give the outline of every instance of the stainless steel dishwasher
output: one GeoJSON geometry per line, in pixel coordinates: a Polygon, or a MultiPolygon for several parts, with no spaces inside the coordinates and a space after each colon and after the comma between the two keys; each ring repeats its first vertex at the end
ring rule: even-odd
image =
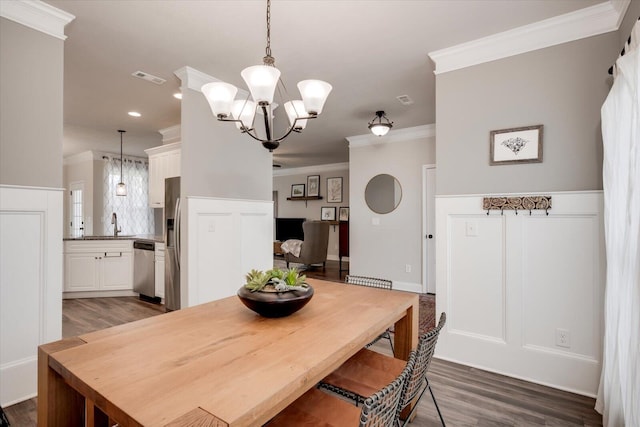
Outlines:
{"type": "Polygon", "coordinates": [[[139,293],[141,299],[151,300],[155,302],[160,300],[155,295],[155,243],[147,241],[134,241],[133,245],[134,251],[134,291],[139,293]]]}

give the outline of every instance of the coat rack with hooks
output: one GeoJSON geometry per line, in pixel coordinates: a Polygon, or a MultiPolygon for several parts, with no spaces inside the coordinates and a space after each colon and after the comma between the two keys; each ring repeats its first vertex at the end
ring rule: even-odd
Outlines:
{"type": "Polygon", "coordinates": [[[549,215],[549,209],[551,209],[551,196],[503,196],[501,197],[483,197],[483,210],[487,210],[487,215],[489,215],[491,210],[500,210],[501,215],[503,215],[505,210],[513,210],[517,216],[519,210],[528,211],[531,216],[533,210],[545,210],[546,215],[549,215]]]}

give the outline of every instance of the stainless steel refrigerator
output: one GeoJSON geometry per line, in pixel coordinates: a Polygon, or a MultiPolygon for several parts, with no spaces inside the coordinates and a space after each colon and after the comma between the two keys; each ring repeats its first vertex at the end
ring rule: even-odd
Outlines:
{"type": "Polygon", "coordinates": [[[180,220],[180,177],[173,177],[165,179],[165,214],[164,235],[166,252],[165,255],[165,307],[167,311],[180,310],[180,220]]]}

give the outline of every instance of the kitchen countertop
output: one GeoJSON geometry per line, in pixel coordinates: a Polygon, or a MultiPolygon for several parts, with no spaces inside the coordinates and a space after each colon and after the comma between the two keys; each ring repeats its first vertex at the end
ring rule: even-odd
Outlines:
{"type": "Polygon", "coordinates": [[[119,235],[117,238],[112,235],[99,235],[95,236],[71,237],[63,238],[63,241],[86,240],[141,240],[152,241],[158,243],[164,243],[164,240],[162,236],[147,235],[142,234],[138,235],[119,235]]]}

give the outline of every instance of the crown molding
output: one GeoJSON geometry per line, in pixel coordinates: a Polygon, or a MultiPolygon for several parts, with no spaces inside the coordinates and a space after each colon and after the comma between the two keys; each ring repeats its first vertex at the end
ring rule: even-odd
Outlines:
{"type": "Polygon", "coordinates": [[[324,172],[330,172],[342,170],[349,170],[349,165],[348,161],[343,163],[339,163],[320,165],[303,167],[282,169],[273,171],[273,176],[286,176],[295,175],[318,174],[324,172]]]}
{"type": "Polygon", "coordinates": [[[179,124],[173,126],[158,130],[162,137],[163,144],[166,144],[181,141],[181,125],[179,124]]]}
{"type": "Polygon", "coordinates": [[[353,148],[376,145],[382,144],[408,141],[435,136],[435,124],[425,125],[400,129],[391,129],[387,135],[380,137],[374,135],[370,133],[362,135],[348,137],[346,138],[349,143],[349,147],[353,148]]]}
{"type": "MultiPolygon", "coordinates": [[[[175,71],[174,74],[182,81],[182,88],[188,88],[200,92],[203,85],[212,82],[220,82],[221,80],[191,67],[185,66],[175,71]]],[[[247,98],[250,94],[241,88],[239,88],[236,97],[247,98]]]]}
{"type": "Polygon", "coordinates": [[[75,16],[52,6],[39,0],[13,0],[9,1],[0,1],[0,16],[62,40],[66,40],[67,36],[64,33],[65,26],[75,18],[75,16]]]}
{"type": "Polygon", "coordinates": [[[72,165],[87,162],[94,161],[94,155],[92,151],[86,151],[73,155],[69,156],[63,159],[63,165],[67,166],[68,165],[72,165]]]}
{"type": "Polygon", "coordinates": [[[428,53],[429,57],[433,60],[436,66],[434,74],[439,74],[521,54],[552,46],[618,30],[631,0],[610,0],[596,5],[496,34],[458,45],[428,53]]]}

